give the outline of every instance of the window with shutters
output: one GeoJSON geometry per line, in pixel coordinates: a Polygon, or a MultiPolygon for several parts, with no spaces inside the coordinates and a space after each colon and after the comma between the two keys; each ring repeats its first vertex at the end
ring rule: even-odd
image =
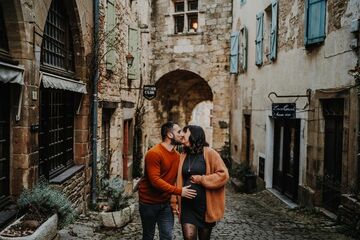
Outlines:
{"type": "Polygon", "coordinates": [[[325,28],[326,24],[326,0],[306,0],[305,9],[305,46],[309,46],[313,44],[320,43],[324,41],[326,36],[325,28]]]}
{"type": "Polygon", "coordinates": [[[239,53],[239,64],[240,70],[238,70],[242,73],[246,71],[247,69],[247,61],[248,43],[248,32],[246,27],[244,26],[243,26],[240,31],[239,40],[239,48],[240,46],[239,53]]]}
{"type": "Polygon", "coordinates": [[[245,4],[246,2],[246,0],[240,0],[240,4],[241,6],[245,4]]]}
{"type": "Polygon", "coordinates": [[[69,20],[63,1],[59,0],[53,0],[47,18],[44,31],[43,38],[41,53],[41,61],[42,67],[59,70],[63,72],[70,73],[74,73],[75,68],[74,61],[74,57],[73,42],[69,20]]]}
{"type": "Polygon", "coordinates": [[[265,9],[264,22],[264,46],[265,62],[266,62],[270,60],[270,36],[272,25],[272,16],[271,5],[270,5],[265,9]]]}
{"type": "MultiPolygon", "coordinates": [[[[128,67],[128,80],[134,80],[139,79],[140,65],[140,60],[139,41],[139,33],[137,28],[135,27],[129,27],[128,36],[128,50],[129,52],[134,58],[132,65],[128,67]]],[[[130,86],[131,82],[132,81],[128,81],[128,85],[130,86]]]]}
{"type": "Polygon", "coordinates": [[[114,69],[117,57],[116,46],[116,33],[115,29],[116,25],[116,20],[115,5],[114,0],[107,0],[106,13],[106,23],[105,27],[106,31],[105,35],[106,37],[106,57],[105,55],[106,61],[106,69],[111,71],[114,69]]]}
{"type": "Polygon", "coordinates": [[[238,68],[239,50],[239,32],[232,32],[230,36],[230,73],[235,74],[239,73],[238,72],[238,68]]]}
{"type": "Polygon", "coordinates": [[[175,34],[188,33],[186,32],[194,33],[198,31],[198,1],[196,0],[176,0],[174,1],[173,2],[173,10],[174,32],[175,34]]]}
{"type": "Polygon", "coordinates": [[[263,62],[263,30],[264,14],[265,13],[261,12],[256,15],[256,28],[255,51],[256,51],[255,56],[255,63],[258,67],[262,66],[263,62]]]}
{"type": "Polygon", "coordinates": [[[277,54],[277,31],[278,5],[278,1],[276,0],[272,0],[272,3],[265,9],[264,26],[264,51],[266,59],[266,63],[269,63],[276,60],[277,54]]]}
{"type": "Polygon", "coordinates": [[[8,46],[8,42],[6,33],[5,22],[3,14],[2,6],[0,4],[0,53],[2,52],[6,52],[6,54],[9,50],[8,46]]]}

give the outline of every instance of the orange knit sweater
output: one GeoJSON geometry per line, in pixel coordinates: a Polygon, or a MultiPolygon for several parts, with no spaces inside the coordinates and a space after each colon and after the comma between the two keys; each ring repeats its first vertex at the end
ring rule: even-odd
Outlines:
{"type": "Polygon", "coordinates": [[[161,144],[157,144],[146,153],[145,160],[145,171],[144,176],[141,180],[139,184],[138,195],[139,193],[139,201],[143,203],[150,204],[156,204],[168,202],[170,199],[172,194],[177,195],[181,195],[182,189],[174,186],[178,169],[179,161],[179,153],[175,150],[169,151],[161,144]]]}
{"type": "MultiPolygon", "coordinates": [[[[229,178],[229,174],[227,169],[223,161],[218,153],[213,149],[209,147],[204,147],[204,157],[206,164],[206,174],[202,176],[198,176],[197,180],[198,184],[201,184],[206,190],[206,203],[205,222],[211,223],[219,220],[223,217],[225,208],[225,185],[229,178]]],[[[176,185],[181,187],[183,184],[182,169],[186,154],[181,154],[176,185]]],[[[171,201],[173,209],[177,207],[181,215],[181,196],[173,196],[171,201]]]]}

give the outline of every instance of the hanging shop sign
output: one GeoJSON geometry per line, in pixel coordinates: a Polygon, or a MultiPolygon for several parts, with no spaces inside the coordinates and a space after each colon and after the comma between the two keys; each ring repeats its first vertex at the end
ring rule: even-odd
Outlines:
{"type": "Polygon", "coordinates": [[[151,100],[155,98],[156,96],[156,92],[157,90],[155,85],[144,85],[143,88],[143,94],[144,98],[145,98],[149,100],[151,100]]]}
{"type": "Polygon", "coordinates": [[[284,118],[288,119],[295,118],[296,116],[296,103],[272,103],[272,114],[273,118],[284,118]]]}

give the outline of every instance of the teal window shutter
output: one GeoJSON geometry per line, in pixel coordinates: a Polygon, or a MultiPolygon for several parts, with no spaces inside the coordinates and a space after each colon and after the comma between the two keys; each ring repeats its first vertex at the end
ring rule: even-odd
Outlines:
{"type": "Polygon", "coordinates": [[[230,52],[230,73],[237,74],[238,72],[238,63],[239,45],[239,32],[235,32],[231,33],[231,38],[230,45],[231,43],[230,52]]]}
{"type": "Polygon", "coordinates": [[[277,56],[277,34],[278,16],[278,1],[276,0],[272,0],[271,6],[272,8],[272,18],[271,27],[270,46],[270,60],[272,61],[276,60],[277,56]]]}
{"type": "Polygon", "coordinates": [[[246,2],[246,0],[240,0],[240,5],[244,5],[246,2]]]}
{"type": "Polygon", "coordinates": [[[240,60],[241,72],[245,72],[247,69],[247,61],[248,43],[248,32],[246,27],[245,26],[241,29],[240,34],[241,34],[240,39],[240,60]]]}
{"type": "Polygon", "coordinates": [[[128,50],[130,54],[134,57],[133,63],[128,69],[128,79],[133,80],[139,79],[140,63],[139,40],[138,29],[134,27],[129,27],[128,38],[128,50]]]}
{"type": "Polygon", "coordinates": [[[106,31],[106,41],[105,39],[106,45],[106,52],[105,56],[106,60],[106,69],[109,70],[113,70],[115,66],[117,56],[116,55],[116,33],[115,29],[116,25],[116,17],[114,1],[112,0],[108,0],[107,2],[106,17],[106,23],[105,27],[106,31]]]}
{"type": "Polygon", "coordinates": [[[256,14],[256,38],[255,42],[256,46],[256,60],[255,64],[260,67],[263,63],[263,26],[264,14],[263,12],[256,14]]]}
{"type": "Polygon", "coordinates": [[[316,43],[322,42],[324,41],[326,36],[325,32],[326,10],[326,0],[306,0],[305,19],[305,45],[310,45],[316,43]]]}

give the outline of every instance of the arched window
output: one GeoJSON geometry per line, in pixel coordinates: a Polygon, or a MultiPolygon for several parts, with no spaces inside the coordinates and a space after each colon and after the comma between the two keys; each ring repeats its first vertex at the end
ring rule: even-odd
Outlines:
{"type": "Polygon", "coordinates": [[[42,46],[41,63],[43,68],[48,68],[60,70],[69,73],[73,73],[75,69],[74,64],[74,60],[73,41],[69,22],[69,18],[64,5],[63,1],[59,0],[53,0],[47,18],[44,31],[42,46]]]}
{"type": "Polygon", "coordinates": [[[5,23],[3,13],[2,7],[0,4],[0,52],[8,52],[9,50],[8,46],[8,42],[6,34],[5,23]]]}

